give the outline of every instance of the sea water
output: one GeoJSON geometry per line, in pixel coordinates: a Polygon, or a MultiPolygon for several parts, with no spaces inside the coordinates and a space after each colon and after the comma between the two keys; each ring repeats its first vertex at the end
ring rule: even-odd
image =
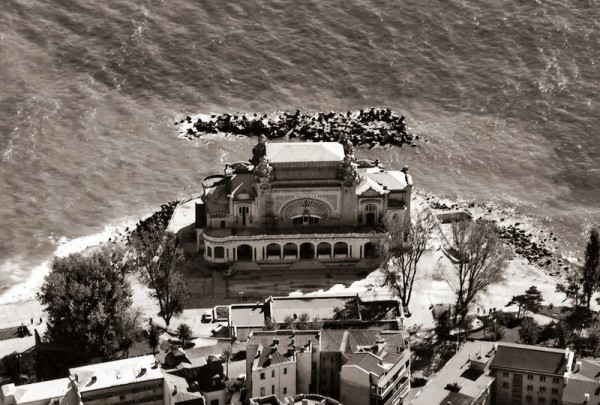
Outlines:
{"type": "Polygon", "coordinates": [[[4,0],[0,11],[0,286],[5,289],[31,279],[40,281],[53,254],[75,251],[96,235],[103,240],[107,229],[132,222],[168,201],[200,191],[202,177],[222,170],[223,163],[248,159],[254,140],[215,135],[195,142],[181,139],[173,123],[185,115],[216,112],[339,111],[377,106],[391,108],[407,117],[411,132],[422,137],[417,148],[357,150],[358,155],[380,158],[389,167],[410,166],[417,188],[444,195],[507,206],[530,216],[559,235],[563,250],[581,251],[584,227],[600,219],[599,107],[600,5],[594,0],[515,1],[351,0],[342,2],[307,0],[241,1],[141,0],[72,1],[4,0]]]}

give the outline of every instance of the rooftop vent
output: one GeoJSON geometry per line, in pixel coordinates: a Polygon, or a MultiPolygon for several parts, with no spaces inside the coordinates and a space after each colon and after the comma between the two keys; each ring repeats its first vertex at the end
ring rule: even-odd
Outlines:
{"type": "Polygon", "coordinates": [[[90,383],[93,384],[97,381],[97,377],[96,376],[92,376],[91,379],[90,383]]]}
{"type": "Polygon", "coordinates": [[[459,384],[455,382],[456,383],[447,384],[445,388],[445,389],[455,393],[458,393],[461,389],[462,388],[459,384]]]}
{"type": "Polygon", "coordinates": [[[278,345],[280,342],[281,341],[277,338],[275,339],[273,339],[273,345],[278,345]]]}

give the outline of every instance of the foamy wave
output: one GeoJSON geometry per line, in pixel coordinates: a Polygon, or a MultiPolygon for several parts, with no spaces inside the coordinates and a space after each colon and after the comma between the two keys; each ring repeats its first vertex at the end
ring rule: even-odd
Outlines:
{"type": "MultiPolygon", "coordinates": [[[[34,300],[36,295],[43,283],[45,276],[49,273],[52,259],[56,257],[65,257],[71,254],[82,252],[91,247],[96,246],[109,241],[119,241],[126,232],[126,229],[132,229],[139,219],[126,219],[115,225],[107,225],[101,232],[69,240],[62,236],[58,241],[58,245],[52,257],[40,264],[32,268],[27,279],[25,281],[10,287],[5,291],[0,294],[0,305],[4,305],[12,303],[34,300]]],[[[21,267],[17,262],[7,261],[0,268],[0,272],[7,274],[14,274],[18,272],[14,267],[21,267]]],[[[145,218],[152,214],[150,213],[142,217],[145,218]]]]}

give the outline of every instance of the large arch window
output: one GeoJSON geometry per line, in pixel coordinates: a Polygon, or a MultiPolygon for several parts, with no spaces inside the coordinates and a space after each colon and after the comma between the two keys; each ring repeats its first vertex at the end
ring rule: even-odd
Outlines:
{"type": "Polygon", "coordinates": [[[328,218],[330,215],[330,211],[327,205],[320,201],[312,199],[302,199],[300,200],[296,200],[289,203],[284,206],[281,211],[281,216],[285,219],[292,219],[298,217],[307,217],[328,218]]]}

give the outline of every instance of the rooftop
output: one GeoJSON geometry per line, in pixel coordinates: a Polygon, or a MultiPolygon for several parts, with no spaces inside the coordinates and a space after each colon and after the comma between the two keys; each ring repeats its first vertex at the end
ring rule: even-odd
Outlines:
{"type": "Polygon", "coordinates": [[[305,350],[310,352],[310,343],[318,344],[319,338],[319,331],[302,331],[280,330],[278,331],[257,331],[253,332],[248,341],[248,345],[258,345],[261,351],[252,368],[260,368],[267,367],[272,364],[278,364],[293,360],[290,351],[292,348],[295,352],[305,350]]]}
{"type": "Polygon", "coordinates": [[[266,156],[270,164],[287,163],[301,163],[303,164],[311,162],[340,162],[345,156],[343,146],[337,142],[321,142],[317,143],[311,142],[268,142],[266,145],[266,156]]]}
{"type": "Polygon", "coordinates": [[[265,306],[263,302],[258,302],[255,304],[235,304],[230,306],[230,325],[237,327],[264,327],[265,323],[265,306]]]}
{"type": "Polygon", "coordinates": [[[158,380],[162,380],[163,374],[161,370],[157,365],[154,356],[149,355],[137,357],[69,369],[72,376],[77,374],[80,392],[86,392],[111,387],[146,381],[158,380]]]}
{"type": "Polygon", "coordinates": [[[372,373],[378,376],[382,375],[386,372],[386,368],[383,367],[381,363],[381,359],[372,353],[368,352],[361,352],[353,355],[346,363],[343,367],[351,366],[355,366],[359,367],[364,370],[368,373],[372,373]]]}
{"type": "Polygon", "coordinates": [[[2,390],[5,397],[12,395],[14,396],[16,404],[25,404],[38,401],[47,401],[53,398],[60,398],[64,397],[69,388],[69,384],[70,382],[68,378],[63,378],[61,379],[53,380],[14,387],[13,383],[2,386],[2,390]]]}
{"type": "Polygon", "coordinates": [[[525,345],[508,343],[498,343],[497,353],[491,364],[491,368],[518,370],[527,371],[531,373],[549,374],[556,375],[563,375],[567,369],[568,358],[565,349],[560,349],[546,348],[538,346],[525,345]]]}
{"type": "Polygon", "coordinates": [[[600,383],[596,381],[590,381],[574,379],[570,379],[563,390],[562,402],[566,404],[600,404],[600,383]],[[587,393],[589,397],[585,397],[587,393]]]}
{"type": "Polygon", "coordinates": [[[356,300],[356,296],[329,296],[327,297],[317,297],[313,298],[309,297],[274,297],[271,305],[272,311],[272,317],[278,322],[283,322],[286,317],[295,315],[299,316],[304,313],[308,314],[310,321],[316,317],[320,319],[333,319],[335,314],[335,308],[343,308],[349,300],[356,300]]]}
{"type": "Polygon", "coordinates": [[[477,341],[465,343],[459,352],[455,354],[435,376],[417,395],[413,402],[416,405],[420,404],[425,405],[447,403],[451,397],[453,405],[455,400],[459,400],[455,403],[461,404],[466,402],[466,397],[471,398],[471,401],[480,397],[483,392],[485,392],[495,379],[482,371],[478,371],[471,367],[471,359],[491,357],[491,353],[494,347],[494,342],[477,341]],[[446,385],[456,383],[460,388],[458,393],[452,392],[446,389],[446,385]],[[451,394],[461,394],[459,395],[449,395],[451,394]]]}

